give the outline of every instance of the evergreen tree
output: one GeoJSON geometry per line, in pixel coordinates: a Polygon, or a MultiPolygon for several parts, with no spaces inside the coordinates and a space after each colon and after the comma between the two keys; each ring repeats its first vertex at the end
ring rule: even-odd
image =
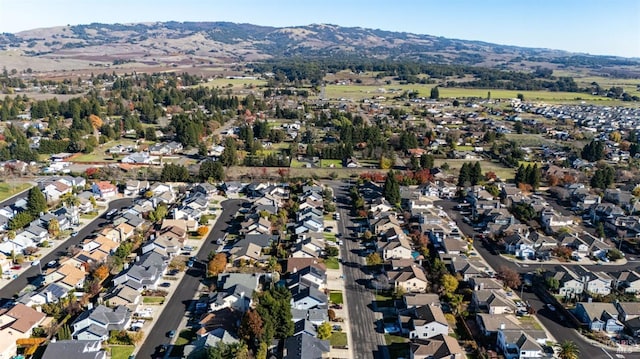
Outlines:
{"type": "Polygon", "coordinates": [[[526,170],[524,165],[523,164],[519,164],[521,165],[519,166],[515,176],[514,181],[516,184],[516,186],[520,184],[525,182],[526,174],[526,170]]]}
{"type": "Polygon", "coordinates": [[[238,159],[237,158],[237,151],[236,144],[235,140],[231,137],[227,137],[225,140],[225,148],[221,155],[220,160],[224,166],[228,167],[236,164],[238,159]]]}
{"type": "Polygon", "coordinates": [[[476,161],[474,165],[469,164],[468,168],[470,168],[469,181],[470,179],[471,185],[475,185],[474,186],[478,184],[482,178],[482,172],[481,167],[479,161],[476,161]]]}
{"type": "Polygon", "coordinates": [[[428,154],[423,154],[420,158],[420,164],[423,169],[430,169],[434,167],[434,159],[432,155],[428,154]]]}
{"type": "Polygon", "coordinates": [[[458,182],[458,187],[463,187],[467,186],[468,183],[470,183],[470,175],[471,177],[469,165],[467,162],[463,163],[459,173],[458,182]]]}
{"type": "Polygon", "coordinates": [[[30,189],[28,194],[27,205],[27,210],[31,215],[35,217],[39,217],[41,212],[42,213],[46,212],[47,208],[47,202],[45,197],[39,187],[35,186],[30,189]]]}
{"type": "Polygon", "coordinates": [[[438,86],[436,86],[432,88],[430,94],[430,99],[437,100],[439,99],[439,93],[438,86]]]}
{"type": "Polygon", "coordinates": [[[539,187],[541,179],[541,175],[540,170],[536,162],[531,168],[531,170],[527,173],[528,177],[527,183],[533,187],[535,189],[539,187]]]}
{"type": "Polygon", "coordinates": [[[396,178],[393,170],[390,170],[387,175],[383,189],[383,196],[392,204],[398,204],[400,201],[400,197],[399,184],[396,178]]]}

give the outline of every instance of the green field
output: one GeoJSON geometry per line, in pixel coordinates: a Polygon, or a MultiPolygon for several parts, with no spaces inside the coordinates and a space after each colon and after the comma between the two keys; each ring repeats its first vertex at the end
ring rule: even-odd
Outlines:
{"type": "Polygon", "coordinates": [[[330,301],[330,302],[336,304],[343,304],[343,295],[341,291],[333,291],[329,293],[330,301]]]}
{"type": "Polygon", "coordinates": [[[324,262],[327,268],[328,269],[332,269],[336,270],[339,269],[339,264],[338,259],[334,257],[326,258],[324,262]]]}
{"type": "Polygon", "coordinates": [[[334,331],[329,339],[331,346],[336,347],[345,347],[348,345],[347,334],[344,332],[338,332],[334,331]]]}
{"type": "Polygon", "coordinates": [[[165,299],[164,297],[159,297],[150,296],[146,297],[143,297],[143,303],[146,304],[154,304],[159,305],[164,303],[165,299]]]}
{"type": "MultiPolygon", "coordinates": [[[[515,173],[516,169],[506,167],[499,163],[492,162],[487,160],[479,160],[481,167],[482,173],[484,174],[490,171],[494,172],[500,179],[505,180],[513,179],[515,177],[515,173]]],[[[468,162],[476,163],[476,160],[452,159],[434,159],[434,165],[439,167],[445,162],[450,166],[449,173],[457,177],[459,171],[463,163],[468,162]]]]}
{"type": "Polygon", "coordinates": [[[342,161],[340,160],[322,159],[321,161],[320,159],[320,164],[321,168],[342,168],[342,161]]]}
{"type": "Polygon", "coordinates": [[[5,182],[0,182],[0,201],[4,200],[18,193],[33,186],[28,183],[19,183],[13,182],[9,183],[5,182]]]}
{"type": "MultiPolygon", "coordinates": [[[[453,88],[447,88],[439,87],[439,94],[441,98],[486,98],[490,91],[492,99],[516,99],[518,94],[523,94],[526,100],[560,101],[576,101],[581,100],[610,102],[612,99],[583,93],[539,91],[526,91],[491,89],[453,88]]],[[[350,98],[356,100],[381,96],[390,99],[397,96],[408,90],[417,91],[422,96],[428,97],[434,85],[428,84],[423,85],[419,84],[400,85],[393,84],[380,86],[370,85],[327,85],[325,89],[325,97],[330,98],[350,98]]]]}
{"type": "Polygon", "coordinates": [[[216,88],[216,87],[223,88],[230,88],[234,90],[238,90],[247,88],[265,86],[268,82],[264,80],[252,79],[233,79],[221,78],[217,78],[211,80],[201,86],[216,88]]]}
{"type": "Polygon", "coordinates": [[[111,358],[114,359],[128,359],[129,357],[133,352],[135,348],[134,346],[130,345],[112,345],[110,346],[111,358]]]}

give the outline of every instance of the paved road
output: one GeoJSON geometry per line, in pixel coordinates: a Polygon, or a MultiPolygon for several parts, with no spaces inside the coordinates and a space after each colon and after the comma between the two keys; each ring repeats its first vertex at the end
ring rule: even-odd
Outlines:
{"type": "Polygon", "coordinates": [[[343,182],[330,181],[330,185],[334,191],[334,195],[337,199],[338,212],[341,216],[341,221],[338,221],[338,232],[343,233],[342,260],[345,284],[345,294],[347,301],[353,347],[354,358],[388,358],[388,352],[383,334],[375,330],[381,327],[377,322],[372,306],[375,296],[365,286],[371,276],[362,271],[361,266],[365,264],[365,259],[358,254],[359,244],[357,240],[349,236],[353,231],[354,224],[349,217],[351,206],[347,187],[343,182]]]}
{"type": "MultiPolygon", "coordinates": [[[[50,261],[58,259],[62,254],[66,253],[66,249],[76,245],[81,242],[84,238],[95,232],[98,228],[109,222],[104,216],[100,216],[78,231],[77,235],[69,238],[58,246],[57,249],[46,255],[40,259],[41,265],[45,265],[50,261]]],[[[0,291],[0,298],[5,299],[9,299],[13,297],[28,285],[32,281],[38,278],[40,269],[38,266],[31,266],[16,278],[6,285],[0,291]]],[[[132,204],[132,199],[127,198],[111,201],[109,204],[109,209],[120,209],[128,207],[132,204]]]]}
{"type": "MultiPolygon", "coordinates": [[[[523,292],[523,299],[528,302],[537,312],[537,316],[542,323],[555,338],[559,342],[566,340],[572,341],[576,343],[580,351],[580,357],[587,357],[593,359],[606,359],[617,358],[614,350],[605,351],[601,348],[593,345],[586,341],[576,330],[568,320],[561,321],[557,313],[551,311],[546,307],[544,302],[535,294],[531,292],[523,292]]],[[[517,264],[498,255],[492,253],[493,248],[489,248],[481,241],[474,241],[474,247],[478,254],[482,256],[489,265],[496,271],[503,266],[513,269],[521,273],[533,272],[538,268],[553,270],[558,264],[546,264],[543,262],[527,265],[517,264]]],[[[458,203],[454,201],[443,200],[436,203],[455,221],[462,232],[471,238],[476,233],[471,226],[462,221],[460,213],[453,208],[458,203]]],[[[638,266],[638,262],[617,266],[605,266],[593,265],[584,267],[590,270],[599,271],[620,271],[627,268],[634,269],[638,266]]],[[[633,354],[625,354],[625,358],[631,358],[633,354]]]]}
{"type": "MultiPolygon", "coordinates": [[[[186,274],[179,284],[173,295],[167,303],[159,318],[154,318],[155,323],[151,331],[137,353],[136,358],[161,358],[165,356],[160,352],[160,348],[165,344],[170,342],[166,335],[168,331],[177,329],[186,312],[189,311],[193,303],[193,299],[203,277],[203,270],[204,266],[200,265],[188,270],[186,274]]],[[[203,243],[196,256],[199,263],[205,263],[210,252],[219,246],[215,244],[216,239],[223,236],[227,229],[229,224],[240,207],[244,200],[235,199],[221,202],[222,212],[216,223],[203,243]]]]}

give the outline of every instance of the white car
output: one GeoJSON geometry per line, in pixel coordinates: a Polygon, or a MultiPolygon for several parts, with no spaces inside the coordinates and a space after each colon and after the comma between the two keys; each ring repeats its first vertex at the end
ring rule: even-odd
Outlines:
{"type": "Polygon", "coordinates": [[[552,304],[548,304],[546,305],[548,309],[552,311],[556,311],[556,309],[552,304]]]}

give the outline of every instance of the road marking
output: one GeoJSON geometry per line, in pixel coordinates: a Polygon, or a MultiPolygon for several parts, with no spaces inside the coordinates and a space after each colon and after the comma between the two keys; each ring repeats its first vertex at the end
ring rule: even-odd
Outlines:
{"type": "Polygon", "coordinates": [[[601,350],[608,356],[610,357],[608,358],[614,359],[613,356],[610,355],[605,349],[601,347],[601,350]]]}

